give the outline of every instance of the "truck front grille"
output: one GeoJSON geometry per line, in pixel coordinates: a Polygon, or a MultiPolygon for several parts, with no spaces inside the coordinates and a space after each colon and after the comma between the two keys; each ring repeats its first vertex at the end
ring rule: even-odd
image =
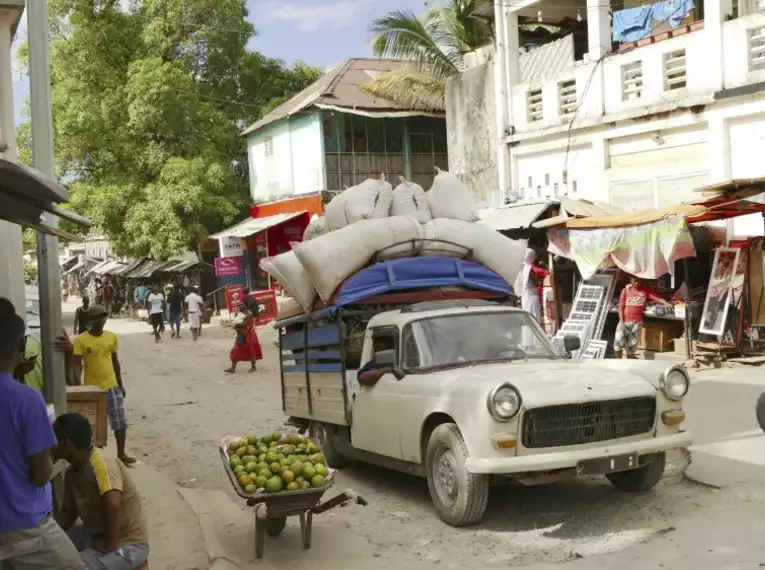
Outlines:
{"type": "Polygon", "coordinates": [[[522,442],[525,448],[540,448],[566,446],[604,441],[627,437],[649,432],[653,428],[656,411],[655,397],[639,397],[627,399],[552,406],[528,410],[524,415],[522,427],[522,442]]]}

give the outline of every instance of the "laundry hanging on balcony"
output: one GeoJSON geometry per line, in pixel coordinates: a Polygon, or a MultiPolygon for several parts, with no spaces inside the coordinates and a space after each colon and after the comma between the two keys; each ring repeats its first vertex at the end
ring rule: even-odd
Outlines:
{"type": "Polygon", "coordinates": [[[634,42],[649,36],[653,34],[653,23],[657,22],[661,24],[668,23],[673,28],[680,27],[687,16],[695,7],[695,0],[664,0],[664,1],[612,12],[612,35],[614,41],[622,43],[634,42]]]}

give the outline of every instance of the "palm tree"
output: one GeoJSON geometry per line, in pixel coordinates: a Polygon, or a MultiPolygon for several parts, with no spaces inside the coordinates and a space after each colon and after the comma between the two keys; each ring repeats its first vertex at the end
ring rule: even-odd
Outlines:
{"type": "Polygon", "coordinates": [[[432,8],[419,18],[409,10],[393,11],[373,21],[368,29],[374,34],[373,49],[375,57],[406,60],[409,64],[361,86],[363,90],[375,96],[389,100],[411,109],[427,111],[440,111],[444,109],[445,85],[447,79],[460,73],[464,68],[464,54],[491,43],[493,36],[492,27],[486,21],[471,17],[477,6],[491,0],[451,0],[445,5],[432,8]]]}

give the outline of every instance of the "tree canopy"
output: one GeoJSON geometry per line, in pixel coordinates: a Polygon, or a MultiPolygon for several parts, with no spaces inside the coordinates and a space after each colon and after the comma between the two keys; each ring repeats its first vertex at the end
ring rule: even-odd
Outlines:
{"type": "Polygon", "coordinates": [[[472,16],[476,9],[489,0],[450,0],[444,4],[432,7],[419,17],[409,10],[392,11],[374,21],[368,26],[373,35],[373,51],[377,57],[406,60],[411,64],[364,84],[360,87],[373,95],[396,102],[410,109],[429,111],[440,111],[444,110],[445,86],[447,78],[459,74],[464,68],[463,55],[491,43],[493,35],[491,24],[472,16]]]}
{"type": "MultiPolygon", "coordinates": [[[[118,0],[49,0],[52,96],[55,150],[57,175],[69,187],[71,208],[92,220],[97,230],[109,237],[117,254],[164,259],[196,247],[199,237],[214,232],[246,215],[249,200],[246,143],[241,130],[317,79],[321,72],[302,63],[290,68],[280,61],[246,49],[256,30],[247,20],[246,0],[132,0],[128,11],[123,11],[118,0]]],[[[30,161],[28,124],[21,124],[18,129],[19,159],[30,161]]]]}

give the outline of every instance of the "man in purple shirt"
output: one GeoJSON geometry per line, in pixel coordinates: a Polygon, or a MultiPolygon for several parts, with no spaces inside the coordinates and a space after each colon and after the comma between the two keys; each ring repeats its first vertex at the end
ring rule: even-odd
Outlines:
{"type": "Polygon", "coordinates": [[[38,570],[48,569],[83,570],[85,566],[69,538],[53,518],[51,485],[52,463],[50,448],[57,444],[44,401],[38,392],[14,379],[13,372],[21,359],[20,345],[25,333],[25,324],[6,299],[0,299],[0,568],[4,563],[15,570],[38,570]]]}

